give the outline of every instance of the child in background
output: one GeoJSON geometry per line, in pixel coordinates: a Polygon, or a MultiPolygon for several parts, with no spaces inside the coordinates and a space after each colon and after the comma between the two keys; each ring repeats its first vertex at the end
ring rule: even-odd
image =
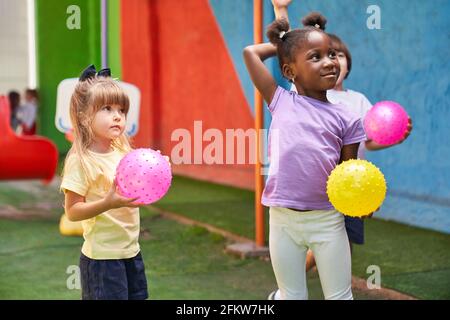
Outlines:
{"type": "Polygon", "coordinates": [[[245,48],[244,59],[253,82],[267,103],[272,116],[269,141],[270,157],[269,174],[261,202],[270,208],[270,230],[269,245],[272,264],[282,299],[308,299],[305,264],[307,250],[311,249],[315,254],[323,292],[326,299],[352,299],[350,248],[344,225],[344,217],[332,207],[326,193],[326,181],[332,170],[343,161],[356,158],[359,142],[364,141],[365,136],[361,120],[342,105],[329,103],[325,92],[335,86],[339,73],[339,64],[327,34],[321,30],[327,20],[322,15],[310,14],[304,20],[305,28],[290,30],[288,20],[277,20],[268,27],[267,35],[271,43],[253,45],[245,48]],[[295,84],[298,94],[279,87],[262,61],[277,54],[283,76],[295,84]],[[272,139],[276,134],[278,141],[272,139]]]}
{"type": "Polygon", "coordinates": [[[80,258],[80,266],[82,290],[82,299],[148,299],[147,284],[144,265],[138,241],[140,228],[139,206],[132,203],[138,199],[122,197],[116,190],[115,171],[119,162],[125,154],[131,150],[130,144],[125,132],[126,118],[129,108],[129,98],[118,84],[111,78],[109,69],[104,69],[96,73],[95,66],[90,66],[83,72],[71,98],[70,115],[74,131],[74,141],[66,159],[61,187],[65,194],[65,212],[70,221],[82,221],[84,241],[80,258]]]}
{"type": "Polygon", "coordinates": [[[33,89],[25,89],[25,103],[21,106],[19,108],[17,113],[17,117],[21,125],[21,135],[32,135],[36,134],[36,121],[38,102],[38,97],[37,90],[33,89]]]}
{"type": "Polygon", "coordinates": [[[16,91],[10,91],[8,94],[9,101],[10,107],[10,125],[12,129],[15,133],[16,130],[19,125],[19,121],[17,117],[17,113],[20,105],[20,94],[16,91]]]}
{"type": "MultiPolygon", "coordinates": [[[[341,71],[337,82],[335,88],[327,91],[327,96],[330,101],[334,103],[339,103],[345,105],[353,112],[363,119],[372,106],[369,100],[362,93],[344,88],[344,81],[350,73],[352,64],[352,58],[350,52],[345,44],[338,36],[329,33],[332,47],[336,50],[339,63],[340,63],[341,71]]],[[[352,243],[359,244],[364,244],[364,223],[363,219],[346,216],[346,227],[352,250],[352,243]]],[[[365,150],[373,151],[385,149],[401,143],[409,136],[412,129],[412,122],[409,118],[409,124],[404,136],[397,144],[391,145],[381,145],[372,140],[368,139],[360,145],[358,152],[358,159],[365,159],[365,150]]]]}

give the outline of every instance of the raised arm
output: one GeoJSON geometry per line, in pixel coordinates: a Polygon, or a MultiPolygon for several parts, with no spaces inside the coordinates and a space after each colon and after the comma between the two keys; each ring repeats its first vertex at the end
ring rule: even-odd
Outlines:
{"type": "Polygon", "coordinates": [[[262,43],[264,44],[259,44],[248,46],[243,50],[244,59],[247,69],[253,82],[255,86],[262,95],[264,99],[267,103],[271,102],[277,87],[276,82],[272,75],[264,64],[263,61],[268,58],[276,55],[276,47],[270,43],[262,43]]]}
{"type": "Polygon", "coordinates": [[[272,3],[274,8],[275,18],[277,19],[281,19],[283,18],[289,21],[288,16],[288,7],[292,1],[293,0],[272,0],[272,3]]]}

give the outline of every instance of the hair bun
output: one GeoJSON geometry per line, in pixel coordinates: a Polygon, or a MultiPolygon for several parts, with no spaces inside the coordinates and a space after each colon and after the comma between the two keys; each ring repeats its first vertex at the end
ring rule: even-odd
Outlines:
{"type": "Polygon", "coordinates": [[[305,27],[309,26],[318,28],[322,30],[325,30],[325,25],[326,27],[327,20],[321,13],[317,12],[311,12],[306,16],[302,19],[302,23],[305,27]]]}
{"type": "Polygon", "coordinates": [[[289,23],[286,19],[277,19],[268,26],[266,34],[269,40],[272,44],[277,45],[281,43],[283,41],[287,34],[290,28],[289,23]]]}

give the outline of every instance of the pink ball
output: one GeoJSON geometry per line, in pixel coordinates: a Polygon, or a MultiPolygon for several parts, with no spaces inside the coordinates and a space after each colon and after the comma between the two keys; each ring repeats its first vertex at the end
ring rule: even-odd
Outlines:
{"type": "Polygon", "coordinates": [[[367,113],[364,120],[364,127],[368,138],[382,145],[391,145],[400,141],[404,136],[407,130],[408,124],[408,115],[401,105],[392,101],[382,101],[375,104],[367,113]]]}
{"type": "Polygon", "coordinates": [[[138,204],[149,204],[157,201],[163,197],[167,192],[171,184],[172,177],[170,165],[167,160],[158,152],[151,149],[140,148],[132,151],[122,158],[116,170],[116,181],[120,194],[126,197],[133,198],[138,197],[140,198],[134,202],[138,204]]]}

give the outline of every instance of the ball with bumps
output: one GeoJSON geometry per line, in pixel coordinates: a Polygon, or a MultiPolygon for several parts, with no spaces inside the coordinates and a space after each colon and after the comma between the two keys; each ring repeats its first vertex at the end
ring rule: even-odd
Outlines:
{"type": "Polygon", "coordinates": [[[368,138],[382,145],[391,145],[399,142],[404,136],[407,130],[408,126],[409,117],[403,107],[397,103],[392,101],[382,101],[375,104],[367,113],[364,119],[364,128],[368,138]]]}
{"type": "Polygon", "coordinates": [[[331,173],[327,182],[327,193],[330,201],[336,210],[348,216],[355,217],[360,217],[368,215],[376,211],[381,205],[385,199],[387,187],[383,173],[374,165],[368,161],[364,160],[357,160],[353,159],[340,163],[331,173]]]}
{"type": "Polygon", "coordinates": [[[116,170],[116,182],[121,195],[131,198],[140,197],[134,202],[137,204],[149,204],[157,201],[163,197],[167,192],[171,184],[172,177],[171,170],[169,163],[160,153],[151,149],[140,148],[132,151],[122,158],[116,170]]]}

